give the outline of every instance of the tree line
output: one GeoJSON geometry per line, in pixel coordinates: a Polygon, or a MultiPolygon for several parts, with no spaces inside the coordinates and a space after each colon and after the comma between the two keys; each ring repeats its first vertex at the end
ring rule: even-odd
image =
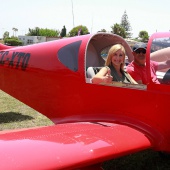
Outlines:
{"type": "MultiPolygon", "coordinates": [[[[82,25],[78,25],[80,26],[73,27],[71,31],[67,33],[67,30],[65,26],[63,26],[62,30],[57,30],[45,28],[46,29],[42,28],[36,27],[32,29],[30,27],[28,32],[26,35],[27,36],[37,36],[56,37],[61,37],[59,38],[68,37],[73,37],[73,36],[89,34],[90,33],[87,27],[82,25]]],[[[124,38],[131,38],[132,36],[132,29],[130,24],[126,10],[125,10],[122,16],[120,23],[116,23],[111,26],[111,33],[116,34],[124,38]]],[[[21,45],[22,41],[21,43],[16,36],[16,32],[19,30],[16,28],[12,28],[13,32],[13,36],[9,37],[9,33],[8,31],[4,32],[3,37],[4,42],[9,44],[13,45],[15,44],[13,44],[16,40],[16,44],[15,45],[21,45]],[[13,43],[10,43],[10,41],[13,42],[13,43]]],[[[140,37],[141,41],[145,42],[149,39],[148,32],[144,30],[143,30],[141,31],[140,31],[138,36],[140,37]]],[[[97,32],[107,32],[104,28],[97,32]]]]}

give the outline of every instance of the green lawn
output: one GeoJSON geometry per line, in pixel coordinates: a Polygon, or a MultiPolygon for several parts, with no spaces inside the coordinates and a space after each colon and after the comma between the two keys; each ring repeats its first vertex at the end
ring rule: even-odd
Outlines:
{"type": "MultiPolygon", "coordinates": [[[[43,115],[29,107],[17,100],[5,93],[1,91],[0,92],[0,107],[1,105],[0,114],[0,130],[14,129],[31,127],[42,126],[52,125],[53,123],[43,115]]],[[[159,153],[151,150],[148,150],[137,153],[126,156],[113,160],[104,163],[103,166],[104,170],[170,170],[170,157],[161,157],[159,153]]]]}
{"type": "Polygon", "coordinates": [[[40,126],[52,125],[53,123],[48,119],[44,116],[38,112],[31,108],[19,101],[7,94],[0,90],[0,107],[1,105],[0,114],[0,130],[14,129],[25,128],[31,127],[40,126]]]}

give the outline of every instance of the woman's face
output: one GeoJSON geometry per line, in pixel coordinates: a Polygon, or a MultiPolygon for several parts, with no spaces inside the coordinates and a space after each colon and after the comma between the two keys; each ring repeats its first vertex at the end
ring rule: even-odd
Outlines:
{"type": "Polygon", "coordinates": [[[111,60],[113,65],[118,66],[120,66],[122,62],[123,64],[124,60],[124,52],[123,54],[122,50],[118,50],[112,55],[112,59],[111,60]]]}

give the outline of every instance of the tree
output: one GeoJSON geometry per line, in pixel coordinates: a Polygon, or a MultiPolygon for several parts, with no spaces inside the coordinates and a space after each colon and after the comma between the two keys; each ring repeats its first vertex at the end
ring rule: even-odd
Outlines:
{"type": "Polygon", "coordinates": [[[9,32],[7,30],[3,35],[3,39],[9,38],[9,32]]]}
{"type": "Polygon", "coordinates": [[[132,35],[130,31],[132,30],[131,25],[130,27],[130,22],[128,20],[128,16],[125,10],[124,13],[122,16],[121,20],[121,24],[120,24],[125,30],[126,35],[125,36],[124,38],[130,38],[132,35]]]}
{"type": "Polygon", "coordinates": [[[139,36],[142,40],[144,42],[148,41],[149,38],[148,33],[149,32],[142,30],[144,31],[140,31],[139,34],[139,36]]]}
{"type": "Polygon", "coordinates": [[[116,24],[113,25],[115,26],[111,26],[112,30],[112,33],[116,34],[124,38],[126,38],[126,33],[124,28],[120,25],[116,23],[116,24]]]}
{"type": "Polygon", "coordinates": [[[106,32],[106,30],[104,29],[100,29],[102,30],[97,32],[106,32]]]}
{"type": "Polygon", "coordinates": [[[47,28],[45,29],[37,27],[34,28],[36,29],[30,29],[29,27],[29,34],[28,32],[27,36],[39,36],[54,37],[58,37],[59,35],[59,31],[58,30],[48,29],[47,28]]]}
{"type": "Polygon", "coordinates": [[[16,33],[18,30],[18,29],[13,27],[12,29],[13,31],[13,38],[15,36],[16,38],[16,33]],[[14,33],[15,33],[15,34],[14,35],[14,33]]]}
{"type": "Polygon", "coordinates": [[[39,31],[39,35],[41,36],[52,37],[59,37],[59,33],[60,34],[59,30],[49,29],[46,28],[46,29],[41,28],[39,31]]]}
{"type": "Polygon", "coordinates": [[[66,35],[66,29],[64,25],[63,27],[60,34],[61,37],[65,37],[66,35]]]}
{"type": "Polygon", "coordinates": [[[80,25],[78,26],[73,28],[69,33],[69,37],[77,36],[79,31],[80,35],[90,34],[89,33],[89,32],[86,26],[80,25]]]}
{"type": "Polygon", "coordinates": [[[35,27],[35,29],[30,29],[29,27],[29,33],[26,35],[31,36],[40,36],[39,31],[40,30],[39,27],[35,27]]]}
{"type": "Polygon", "coordinates": [[[16,37],[12,36],[14,37],[9,38],[9,37],[4,40],[4,43],[11,46],[21,46],[22,45],[22,41],[21,41],[16,37]]]}

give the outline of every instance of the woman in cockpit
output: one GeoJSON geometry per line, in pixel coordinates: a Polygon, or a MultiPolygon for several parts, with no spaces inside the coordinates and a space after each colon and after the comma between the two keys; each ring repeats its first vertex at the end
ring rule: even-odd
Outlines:
{"type": "Polygon", "coordinates": [[[103,83],[110,83],[113,81],[128,83],[137,84],[137,82],[124,70],[125,58],[125,48],[120,44],[115,44],[117,45],[113,45],[109,50],[106,60],[105,65],[92,79],[92,83],[96,84],[103,83]]]}

